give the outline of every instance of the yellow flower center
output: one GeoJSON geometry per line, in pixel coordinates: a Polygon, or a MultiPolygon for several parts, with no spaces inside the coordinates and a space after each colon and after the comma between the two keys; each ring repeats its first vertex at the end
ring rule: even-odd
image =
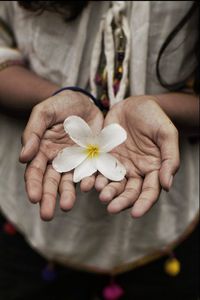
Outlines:
{"type": "Polygon", "coordinates": [[[89,144],[86,149],[86,152],[89,158],[93,158],[98,156],[99,154],[99,146],[97,145],[89,144]]]}

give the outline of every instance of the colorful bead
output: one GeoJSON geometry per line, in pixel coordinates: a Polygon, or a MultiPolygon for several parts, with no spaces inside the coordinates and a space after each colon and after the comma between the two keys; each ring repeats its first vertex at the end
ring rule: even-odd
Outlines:
{"type": "Polygon", "coordinates": [[[110,285],[106,286],[103,290],[102,294],[105,300],[117,300],[119,299],[124,295],[124,291],[119,285],[115,283],[111,283],[110,285]]]}
{"type": "Polygon", "coordinates": [[[117,70],[119,74],[120,72],[122,74],[123,73],[123,69],[121,65],[119,68],[118,66],[118,70],[117,70]]]}
{"type": "Polygon", "coordinates": [[[96,74],[95,79],[95,83],[98,85],[100,85],[102,82],[101,76],[98,74],[96,74]]]}
{"type": "Polygon", "coordinates": [[[115,95],[117,93],[119,89],[120,81],[117,79],[115,79],[113,88],[114,90],[115,95]]]}
{"type": "Polygon", "coordinates": [[[176,276],[180,273],[181,265],[179,261],[174,257],[173,258],[169,258],[165,263],[164,268],[166,273],[171,276],[176,276]]]}
{"type": "Polygon", "coordinates": [[[100,99],[101,101],[101,102],[105,108],[109,108],[109,100],[106,94],[103,94],[100,99]]]}
{"type": "MultiPolygon", "coordinates": [[[[122,77],[123,75],[123,62],[125,55],[125,37],[122,31],[116,36],[115,47],[116,47],[114,68],[113,89],[114,95],[117,95],[122,77]]],[[[105,56],[101,55],[100,61],[97,73],[95,77],[95,82],[97,86],[97,97],[98,97],[105,108],[105,109],[109,109],[109,103],[108,82],[108,76],[105,56]]]]}
{"type": "Polygon", "coordinates": [[[103,82],[107,82],[107,71],[105,67],[102,74],[102,78],[103,82]]]}
{"type": "Polygon", "coordinates": [[[18,232],[17,231],[13,225],[9,222],[6,222],[3,227],[4,232],[8,234],[9,235],[14,235],[18,232]]]}
{"type": "Polygon", "coordinates": [[[44,281],[51,282],[55,280],[57,276],[57,274],[55,270],[54,271],[54,266],[50,263],[48,264],[47,264],[43,270],[42,269],[41,275],[44,281]]]}

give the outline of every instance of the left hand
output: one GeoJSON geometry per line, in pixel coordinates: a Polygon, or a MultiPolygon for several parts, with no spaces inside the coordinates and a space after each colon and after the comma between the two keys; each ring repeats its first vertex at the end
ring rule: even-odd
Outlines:
{"type": "Polygon", "coordinates": [[[100,192],[100,200],[105,203],[109,203],[108,210],[111,213],[118,213],[124,209],[132,207],[131,213],[133,217],[139,217],[145,214],[152,206],[158,198],[162,188],[168,191],[172,185],[173,177],[178,169],[179,165],[178,131],[164,112],[156,102],[153,96],[140,96],[136,97],[131,97],[113,106],[105,118],[104,126],[113,123],[119,123],[127,132],[128,136],[126,141],[111,152],[124,164],[127,171],[126,178],[120,182],[109,182],[106,178],[101,175],[97,176],[95,184],[96,189],[100,192]]]}

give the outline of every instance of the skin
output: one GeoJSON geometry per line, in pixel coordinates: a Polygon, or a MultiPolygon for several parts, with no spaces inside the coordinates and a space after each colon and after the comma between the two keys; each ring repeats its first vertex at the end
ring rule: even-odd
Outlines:
{"type": "Polygon", "coordinates": [[[114,106],[105,118],[105,125],[116,122],[120,124],[128,133],[128,138],[123,144],[114,149],[113,153],[124,165],[127,171],[125,182],[112,182],[110,183],[99,175],[95,184],[97,190],[100,191],[100,200],[109,204],[107,209],[111,213],[118,213],[127,208],[131,207],[131,213],[133,217],[139,217],[145,214],[152,206],[158,198],[161,190],[161,187],[168,191],[172,185],[173,177],[178,169],[180,161],[178,147],[178,132],[171,121],[154,100],[154,96],[142,96],[138,97],[131,97],[114,106]]]}
{"type": "Polygon", "coordinates": [[[122,102],[113,106],[104,120],[102,114],[94,104],[83,94],[70,91],[63,92],[56,96],[48,97],[60,87],[19,66],[13,66],[0,72],[0,104],[9,108],[21,109],[27,110],[34,106],[22,138],[22,151],[20,155],[20,161],[27,164],[25,175],[27,193],[31,202],[40,204],[40,211],[42,220],[49,220],[53,218],[57,193],[60,193],[60,208],[67,211],[72,208],[76,198],[75,187],[72,181],[72,174],[70,173],[60,175],[52,169],[51,162],[59,150],[71,144],[63,130],[62,125],[65,118],[70,115],[77,115],[83,118],[94,129],[98,131],[104,126],[110,123],[117,122],[125,128],[128,134],[128,138],[124,144],[112,151],[125,165],[127,169],[126,177],[121,183],[111,182],[99,174],[83,179],[80,185],[82,191],[86,192],[95,187],[99,193],[100,201],[108,204],[108,211],[114,214],[131,207],[131,216],[140,217],[148,212],[159,196],[161,187],[168,191],[173,182],[173,178],[179,166],[178,134],[196,135],[198,131],[199,117],[199,98],[194,94],[172,93],[157,95],[130,97],[122,102]],[[12,78],[18,79],[17,86],[12,78]]]}
{"type": "MultiPolygon", "coordinates": [[[[95,105],[86,96],[69,91],[65,91],[56,96],[48,99],[35,107],[30,117],[29,122],[24,132],[22,140],[25,147],[20,156],[20,161],[25,162],[29,161],[25,173],[26,190],[29,198],[32,203],[40,203],[40,210],[41,218],[45,220],[49,220],[53,218],[56,202],[57,193],[59,190],[60,196],[60,206],[62,210],[68,211],[73,207],[76,197],[75,185],[72,180],[72,173],[60,174],[55,171],[51,164],[53,159],[61,149],[65,148],[73,144],[71,140],[66,134],[63,128],[63,122],[66,117],[74,114],[79,116],[87,122],[94,131],[99,132],[103,125],[103,115],[95,105]],[[47,116],[47,109],[48,111],[48,119],[47,116]]],[[[83,191],[85,182],[87,189],[94,186],[94,177],[87,180],[83,181],[83,191]]]]}
{"type": "MultiPolygon", "coordinates": [[[[123,126],[128,134],[127,140],[112,152],[125,166],[127,170],[126,178],[121,182],[110,182],[101,175],[85,178],[81,183],[81,190],[87,192],[94,186],[100,193],[100,200],[105,203],[109,203],[108,210],[111,213],[118,213],[126,208],[133,207],[131,213],[133,217],[139,217],[145,214],[151,207],[159,197],[161,186],[168,191],[172,183],[173,177],[179,166],[178,135],[178,131],[170,120],[155,101],[147,97],[131,97],[114,106],[107,115],[103,124],[103,117],[99,110],[83,95],[79,107],[77,104],[72,109],[74,115],[74,109],[78,107],[77,115],[81,116],[94,129],[98,132],[103,126],[116,122],[123,126]],[[86,111],[86,105],[82,105],[84,115],[81,111],[81,104],[87,101],[88,111],[86,111]]],[[[29,198],[33,203],[39,202],[41,206],[41,218],[47,220],[52,219],[55,208],[57,191],[59,190],[60,194],[60,207],[64,210],[68,210],[72,208],[76,200],[75,186],[73,182],[71,173],[62,174],[62,176],[55,171],[49,163],[62,148],[73,145],[71,141],[66,135],[63,129],[62,122],[67,117],[65,112],[62,117],[58,112],[62,112],[66,110],[63,104],[68,106],[68,114],[72,114],[65,99],[70,96],[68,92],[62,92],[59,96],[48,99],[35,107],[27,126],[24,132],[23,141],[26,145],[21,154],[20,159],[23,162],[30,161],[25,172],[26,187],[29,198]],[[46,124],[45,115],[48,109],[49,120],[46,124]],[[46,127],[51,128],[45,131],[46,127]],[[54,118],[59,115],[59,119],[54,118]],[[55,110],[49,110],[50,107],[55,110]]],[[[68,103],[75,103],[72,100],[68,103]]]]}

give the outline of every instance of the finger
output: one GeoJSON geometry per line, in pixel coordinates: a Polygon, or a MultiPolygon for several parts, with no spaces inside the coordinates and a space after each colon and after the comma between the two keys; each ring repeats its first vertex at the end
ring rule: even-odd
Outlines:
{"type": "Polygon", "coordinates": [[[180,163],[179,151],[178,136],[178,132],[171,122],[170,127],[163,130],[158,139],[158,144],[160,148],[161,152],[161,159],[162,161],[159,176],[161,186],[167,191],[169,190],[172,184],[174,175],[175,175],[179,167],[180,163]]]}
{"type": "Polygon", "coordinates": [[[129,178],[127,184],[126,184],[124,192],[122,193],[111,201],[107,208],[110,213],[115,214],[113,213],[118,213],[123,210],[131,207],[133,204],[138,198],[141,191],[142,183],[142,178],[129,178]]]}
{"type": "Polygon", "coordinates": [[[32,160],[32,162],[27,165],[25,173],[25,181],[26,189],[28,196],[28,197],[32,203],[36,203],[40,201],[42,197],[42,191],[43,187],[42,186],[44,174],[46,169],[47,161],[47,157],[41,152],[39,152],[37,156],[32,160]]]}
{"type": "Polygon", "coordinates": [[[37,105],[33,108],[33,109],[26,127],[23,134],[22,139],[22,145],[23,147],[19,158],[20,162],[24,163],[30,161],[37,153],[39,148],[40,142],[41,139],[45,131],[50,125],[52,121],[53,117],[53,113],[51,113],[51,106],[45,106],[45,103],[41,103],[37,105]]]}
{"type": "Polygon", "coordinates": [[[159,176],[158,171],[156,170],[146,175],[143,184],[141,193],[138,199],[135,201],[131,214],[134,218],[137,218],[142,216],[151,208],[158,198],[160,193],[161,187],[160,189],[159,176]]]}
{"type": "Polygon", "coordinates": [[[53,169],[52,165],[48,165],[46,172],[44,176],[43,185],[43,190],[41,204],[40,210],[40,214],[42,219],[47,221],[52,219],[53,218],[56,204],[56,200],[57,196],[59,183],[60,181],[61,175],[53,169]]]}
{"type": "Polygon", "coordinates": [[[105,177],[103,175],[99,174],[96,178],[95,183],[95,187],[98,192],[100,192],[109,182],[109,180],[105,177]]]}
{"type": "Polygon", "coordinates": [[[122,193],[124,191],[127,181],[127,180],[125,177],[122,181],[118,182],[112,182],[105,186],[101,192],[99,196],[100,201],[107,203],[111,201],[115,197],[122,193]]]}
{"type": "Polygon", "coordinates": [[[87,192],[91,190],[94,186],[95,182],[95,175],[94,175],[87,177],[83,179],[82,180],[80,184],[80,188],[82,192],[87,192]]]}
{"type": "Polygon", "coordinates": [[[60,205],[61,209],[67,211],[71,209],[74,205],[76,199],[75,186],[73,182],[73,175],[70,171],[70,173],[67,173],[63,174],[61,180],[59,188],[60,194],[60,205]]]}

